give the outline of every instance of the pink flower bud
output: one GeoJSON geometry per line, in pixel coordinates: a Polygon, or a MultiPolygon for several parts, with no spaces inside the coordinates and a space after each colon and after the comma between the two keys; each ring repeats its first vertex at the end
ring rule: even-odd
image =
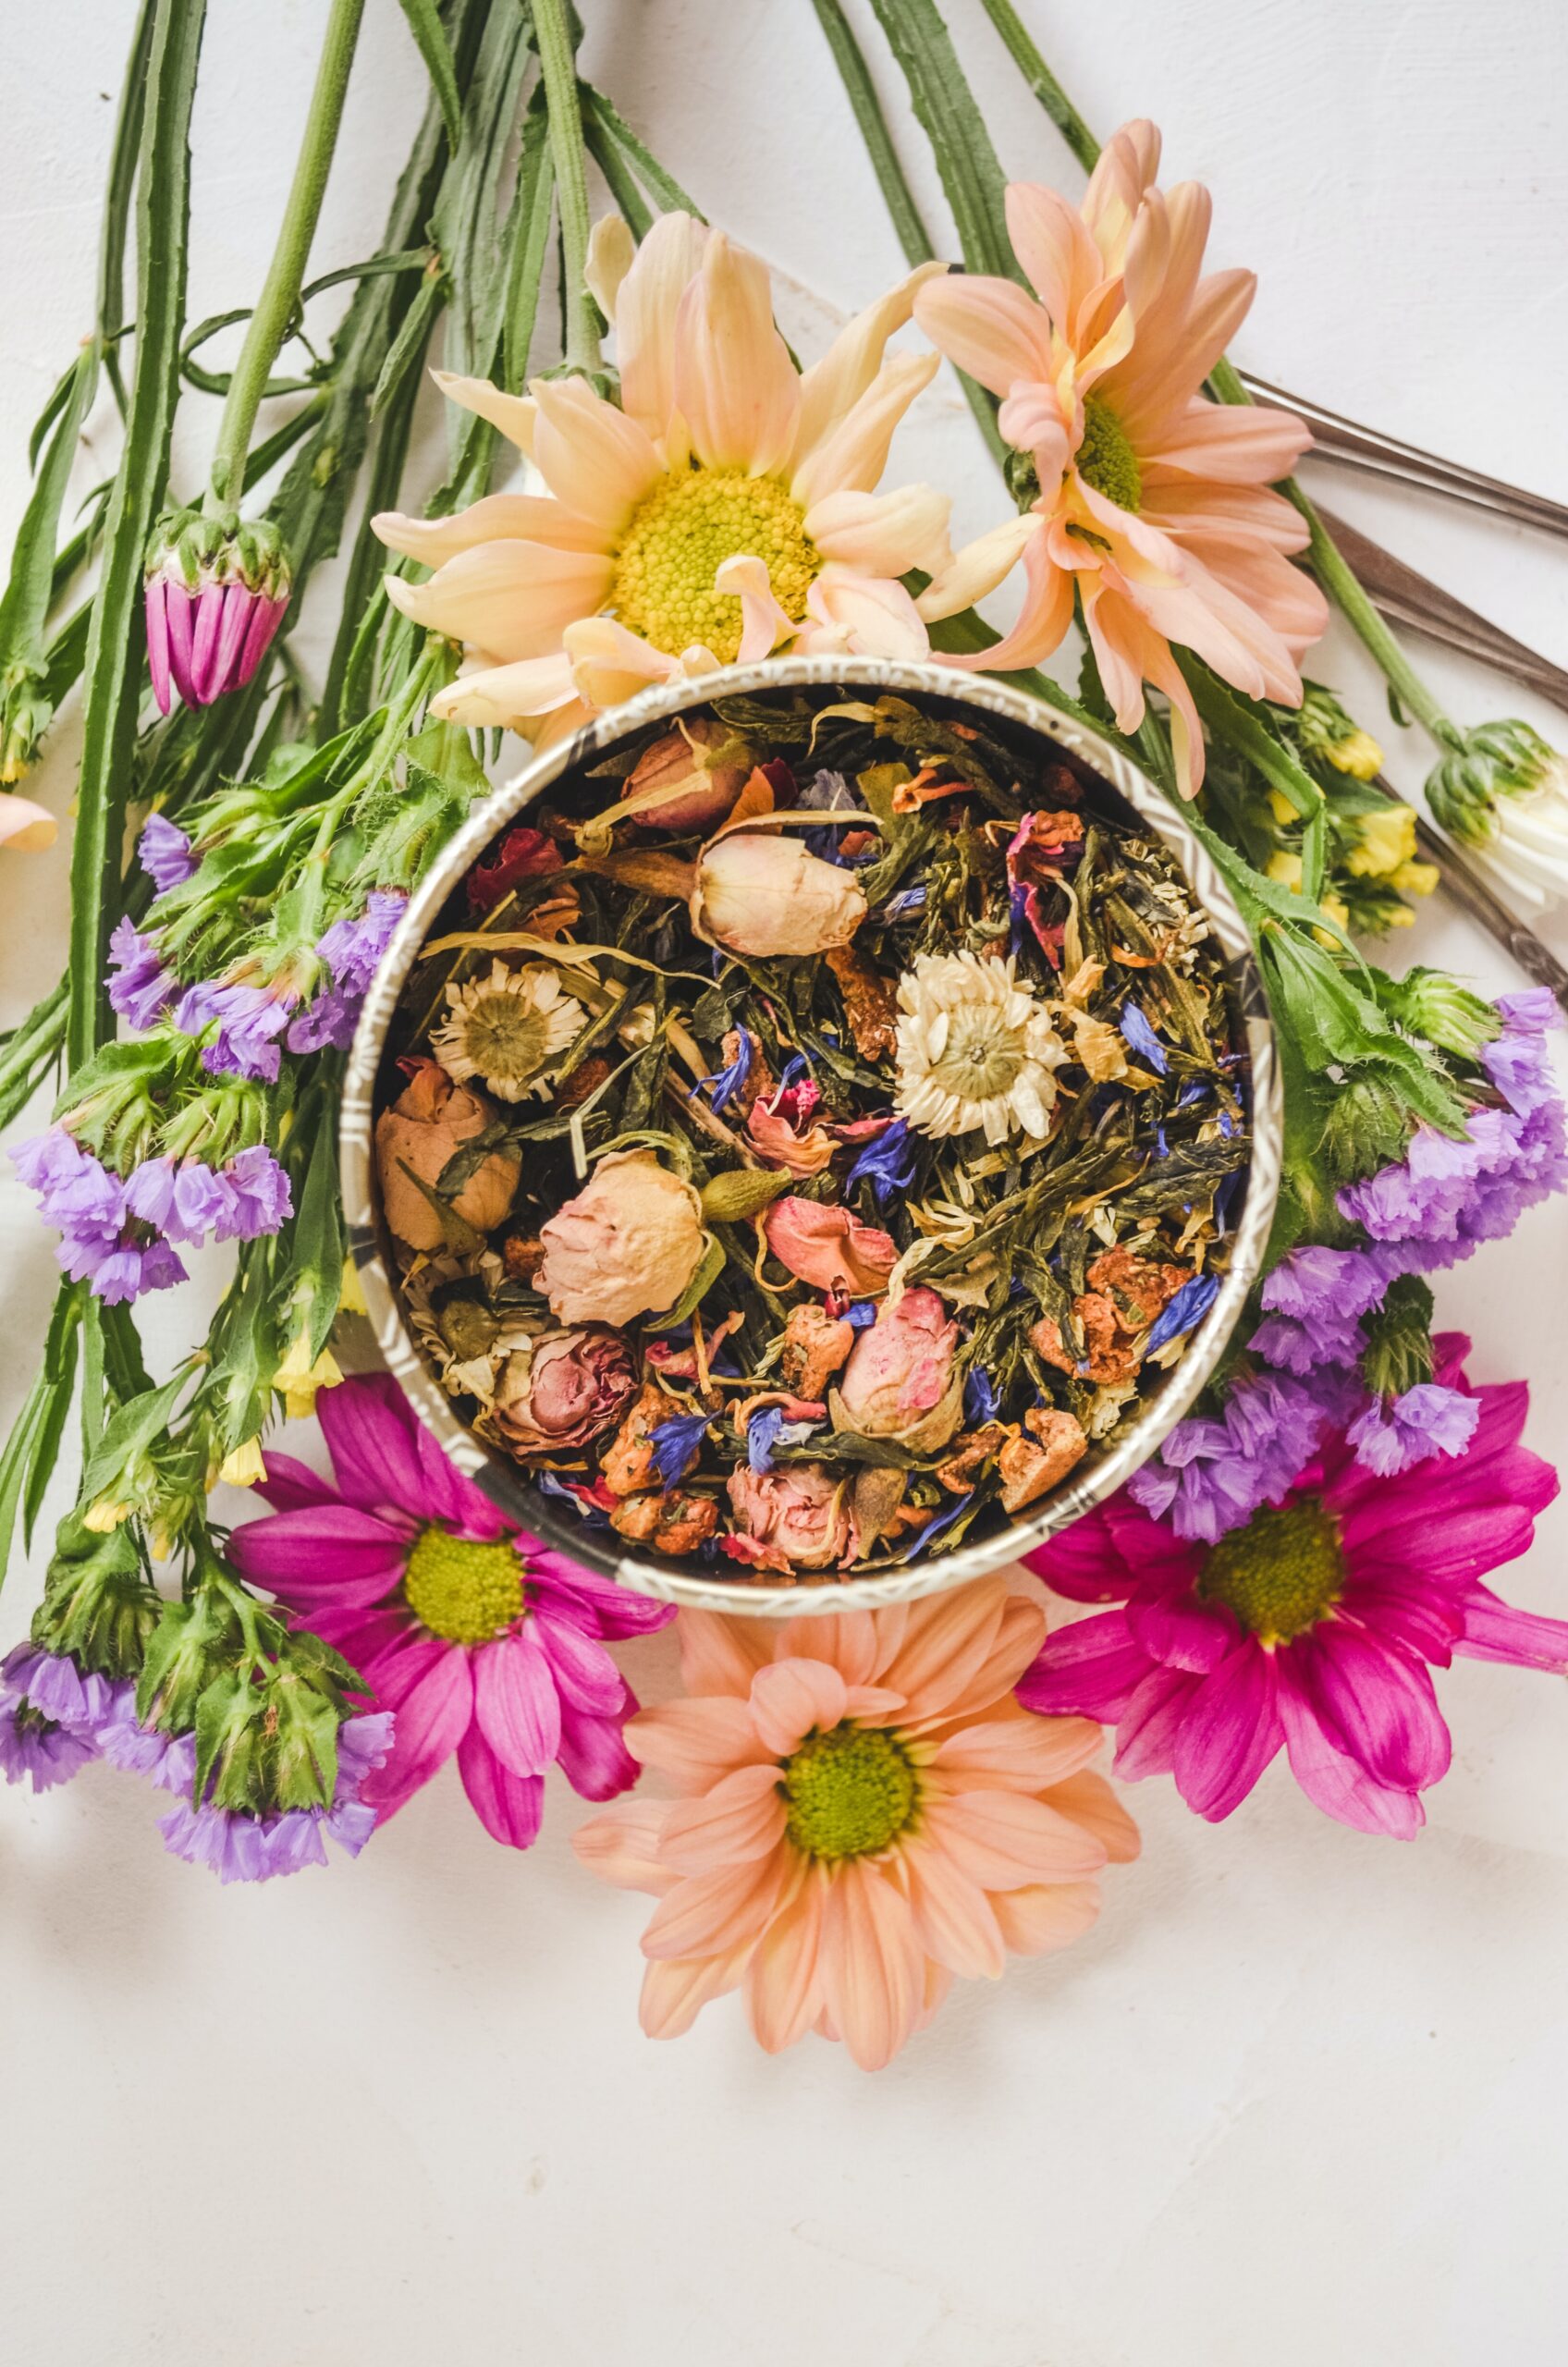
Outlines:
{"type": "Polygon", "coordinates": [[[544,1334],[533,1344],[531,1360],[514,1355],[496,1397],[495,1424],[508,1444],[524,1453],[583,1446],[617,1424],[638,1386],[636,1364],[628,1343],[614,1331],[596,1327],[544,1334]],[[511,1367],[525,1367],[515,1381],[509,1378],[511,1367]]]}
{"type": "Polygon", "coordinates": [[[847,1208],[790,1195],[772,1203],[763,1221],[770,1252],[796,1277],[840,1299],[881,1294],[899,1255],[894,1242],[887,1233],[864,1223],[847,1208]]]}
{"type": "Polygon", "coordinates": [[[562,1322],[623,1325],[643,1313],[668,1309],[680,1298],[703,1257],[704,1238],[699,1196],[692,1186],[663,1167],[651,1148],[608,1154],[600,1159],[584,1189],[543,1225],[540,1235],[545,1254],[535,1281],[562,1322]]]}
{"type": "MultiPolygon", "coordinates": [[[[411,1081],[397,1101],[376,1122],[375,1147],[383,1211],[396,1238],[417,1250],[439,1250],[444,1240],[438,1213],[410,1177],[435,1188],[444,1168],[460,1146],[498,1118],[497,1108],[483,1096],[456,1085],[435,1061],[423,1060],[412,1065],[411,1081]]],[[[499,1151],[489,1154],[450,1203],[455,1214],[481,1232],[488,1232],[507,1216],[517,1187],[521,1164],[514,1154],[499,1151]]]]}
{"type": "Polygon", "coordinates": [[[851,1551],[850,1481],[835,1478],[818,1464],[797,1464],[761,1473],[738,1465],[726,1484],[737,1528],[721,1541],[729,1557],[762,1569],[822,1569],[851,1551]]]}
{"type": "Polygon", "coordinates": [[[918,1453],[933,1452],[948,1443],[962,1420],[962,1384],[952,1369],[958,1331],[937,1292],[920,1286],[905,1292],[896,1305],[884,1304],[874,1324],[860,1331],[839,1386],[830,1393],[829,1409],[836,1430],[895,1439],[918,1453]]]}
{"type": "Polygon", "coordinates": [[[648,828],[675,833],[712,829],[728,817],[750,773],[750,761],[714,762],[714,754],[721,749],[739,750],[736,735],[717,720],[697,717],[667,733],[644,752],[624,784],[623,797],[628,800],[654,799],[641,807],[634,818],[648,828]]]}
{"type": "Polygon", "coordinates": [[[692,928],[706,942],[752,956],[805,955],[849,944],[867,913],[866,900],[852,872],[814,855],[790,833],[741,823],[709,841],[700,852],[690,907],[692,928]]]}
{"type": "Polygon", "coordinates": [[[188,706],[203,706],[251,681],[288,605],[291,578],[288,558],[275,529],[264,521],[247,521],[201,511],[173,513],[159,521],[145,569],[145,607],[149,669],[160,711],[170,712],[172,689],[188,706]]]}

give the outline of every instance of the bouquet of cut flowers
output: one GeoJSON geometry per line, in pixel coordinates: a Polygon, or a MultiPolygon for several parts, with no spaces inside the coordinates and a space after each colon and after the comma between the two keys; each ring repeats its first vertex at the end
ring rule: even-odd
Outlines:
{"type": "Polygon", "coordinates": [[[1394,977],[1366,951],[1454,862],[1535,904],[1568,882],[1568,767],[1527,725],[1445,715],[1291,476],[1309,431],[1249,396],[1225,352],[1253,298],[1248,272],[1204,273],[1208,193],[1161,180],[1158,132],[1138,120],[1098,148],[1006,0],[986,10],[1088,180],[1073,203],[1040,150],[1008,181],[935,0],[873,0],[911,107],[891,128],[839,0],[814,3],[910,265],[819,353],[797,358],[776,325],[771,283],[581,72],[568,0],[402,0],[431,95],[372,258],[312,257],[363,6],[335,0],[272,266],[251,309],[187,320],[188,161],[206,0],[141,0],[119,107],[93,325],[46,405],[0,615],[0,841],[17,879],[55,821],[20,785],[79,703],[68,968],[0,1044],[0,1122],[28,1119],[11,1156],[58,1241],[59,1293],[0,1466],[0,1561],[31,1538],[73,1429],[80,1476],[0,1689],[0,1767],[43,1791],[97,1760],[166,1791],[165,1846],[227,1880],[262,1880],[353,1853],[450,1758],[485,1830],[514,1849],[536,1837],[551,1766],[603,1810],[575,1834],[587,1868],[649,1893],[643,2027],[668,2036],[734,1988],[769,2050],[817,2029],[874,2068],[933,2016],[949,1984],[1078,1937],[1138,1835],[1095,1756],[1225,1818],[1280,1756],[1317,1808],[1361,1831],[1412,1837],[1451,1749],[1431,1673],[1458,1654],[1568,1671],[1568,1625],[1510,1608],[1482,1581],[1525,1548],[1556,1478],[1523,1442],[1527,1388],[1472,1381],[1467,1341],[1433,1328],[1439,1278],[1568,1179],[1546,989],[1486,1000],[1430,968],[1394,977]],[[941,1576],[1133,1429],[1212,1328],[1260,1129],[1225,963],[1162,830],[1107,803],[1081,763],[1028,764],[962,703],[986,673],[1139,775],[1222,882],[1267,993],[1284,1099],[1279,1199],[1260,1272],[1188,1410],[1132,1476],[1004,1576],[941,1576]],[[449,1455],[368,1355],[338,1169],[346,1059],[388,1024],[374,1143],[402,1317],[462,1439],[449,1455]],[[946,360],[996,463],[994,524],[955,551],[944,489],[886,480],[898,425],[946,360]],[[1385,786],[1374,737],[1304,664],[1336,605],[1437,752],[1427,797],[1445,843],[1385,786]],[[733,1581],[738,1613],[679,1613],[682,1698],[642,1711],[609,1648],[678,1616],[597,1544],[733,1581]],[[167,1372],[147,1367],[136,1307],[220,1251],[233,1272],[211,1323],[167,1372]],[[954,701],[736,681],[773,656],[948,668],[954,701]],[[449,881],[441,865],[522,740],[566,767],[449,881]],[[82,427],[111,401],[123,422],[114,477],[69,516],[82,427]],[[176,408],[222,399],[204,490],[170,475],[176,408]],[[600,720],[653,686],[692,685],[683,705],[595,762],[600,720]],[[953,227],[939,255],[898,157],[907,137],[931,143],[953,227]],[[420,481],[414,417],[433,357],[451,421],[444,476],[420,481]],[[898,1566],[915,1583],[879,1608],[834,1606],[831,1580],[898,1566]],[[442,923],[399,950],[411,900],[440,879],[442,923]],[[276,1442],[315,1412],[330,1478],[276,1442]],[[549,1508],[547,1542],[517,1519],[498,1466],[549,1508]],[[226,1530],[209,1500],[222,1480],[268,1507],[226,1530]],[[296,654],[303,611],[333,621],[325,671],[296,654]],[[1004,631],[981,612],[1011,578],[1021,596],[1004,631]],[[1042,670],[1080,637],[1072,685],[1042,670]]]}

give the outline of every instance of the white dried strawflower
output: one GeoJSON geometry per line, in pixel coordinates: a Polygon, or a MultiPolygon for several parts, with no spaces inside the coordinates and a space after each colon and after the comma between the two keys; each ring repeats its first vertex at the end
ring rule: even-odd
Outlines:
{"type": "Polygon", "coordinates": [[[567,1049],[586,1023],[582,1005],[563,991],[557,973],[547,965],[534,963],[514,971],[496,958],[489,976],[447,986],[447,1015],[430,1038],[433,1052],[449,1076],[460,1080],[475,1077],[500,1098],[514,1102],[547,1093],[554,1079],[556,1057],[567,1049]]]}
{"type": "Polygon", "coordinates": [[[1014,962],[983,959],[968,951],[919,955],[900,982],[895,1105],[913,1127],[932,1136],[948,1136],[983,1128],[988,1144],[998,1144],[1019,1129],[1039,1141],[1047,1134],[1057,1091],[1052,1072],[1071,1057],[1047,1010],[1015,976],[1014,962]]]}

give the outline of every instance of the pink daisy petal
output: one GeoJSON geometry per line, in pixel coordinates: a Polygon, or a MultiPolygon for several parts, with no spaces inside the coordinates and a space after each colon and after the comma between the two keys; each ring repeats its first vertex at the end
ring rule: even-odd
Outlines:
{"type": "Polygon", "coordinates": [[[527,1558],[530,1586],[535,1589],[538,1605],[582,1634],[614,1640],[655,1632],[675,1618],[675,1607],[635,1593],[575,1564],[565,1556],[521,1537],[518,1544],[527,1558]]]}
{"type": "Polygon", "coordinates": [[[345,1503],[325,1503],[292,1512],[277,1513],[242,1525],[232,1533],[228,1551],[235,1566],[245,1576],[288,1599],[373,1601],[398,1580],[409,1553],[409,1539],[386,1521],[345,1503]]]}
{"type": "Polygon", "coordinates": [[[269,1447],[264,1452],[265,1478],[257,1484],[255,1492],[276,1512],[302,1510],[339,1501],[333,1484],[296,1459],[269,1447]]]}
{"type": "Polygon", "coordinates": [[[1405,1792],[1425,1789],[1447,1772],[1452,1746],[1427,1668],[1394,1645],[1373,1639],[1343,1621],[1329,1618],[1291,1647],[1302,1693],[1333,1746],[1358,1763],[1378,1784],[1405,1792]]]}
{"type": "Polygon", "coordinates": [[[1415,1793],[1380,1785],[1354,1760],[1337,1749],[1326,1735],[1300,1686],[1289,1654],[1281,1657],[1279,1673],[1279,1707],[1290,1766],[1297,1783],[1317,1807],[1338,1821],[1362,1831],[1403,1839],[1413,1838],[1426,1820],[1422,1803],[1415,1793]]]}
{"type": "Polygon", "coordinates": [[[596,1717],[576,1710],[563,1700],[561,1707],[562,1727],[556,1760],[570,1784],[581,1797],[596,1801],[609,1799],[635,1785],[641,1770],[626,1748],[620,1717],[596,1717]]]}
{"type": "Polygon", "coordinates": [[[379,1705],[395,1712],[394,1742],[386,1761],[365,1779],[360,1797],[387,1817],[430,1778],[452,1753],[470,1726],[473,1711],[473,1688],[466,1652],[433,1637],[390,1654],[368,1672],[379,1705]]]}
{"type": "Polygon", "coordinates": [[[1173,1770],[1177,1741],[1189,1707],[1204,1680],[1192,1673],[1159,1666],[1153,1669],[1133,1690],[1118,1722],[1114,1772],[1125,1780],[1137,1780],[1173,1770]]]}
{"type": "Polygon", "coordinates": [[[626,1699],[626,1686],[617,1667],[601,1644],[573,1629],[540,1608],[529,1624],[547,1660],[563,1701],[589,1714],[606,1716],[621,1709],[626,1699]]]}
{"type": "Polygon", "coordinates": [[[1568,1624],[1513,1609],[1482,1586],[1472,1585],[1463,1600],[1463,1631],[1452,1649],[1466,1657],[1538,1668],[1562,1674],[1568,1666],[1568,1624]]]}
{"type": "Polygon", "coordinates": [[[1125,1613],[1120,1610],[1078,1621],[1048,1637],[1036,1659],[1016,1686],[1017,1699],[1026,1708],[1040,1713],[1078,1713],[1112,1723],[1121,1717],[1136,1686],[1157,1663],[1130,1636],[1125,1613]]]}
{"type": "Polygon", "coordinates": [[[554,1761],[562,1732],[560,1701],[550,1664],[531,1624],[480,1649],[474,1655],[474,1703],[477,1723],[487,1742],[507,1767],[520,1776],[540,1775],[554,1761]]]}
{"type": "Polygon", "coordinates": [[[1102,1507],[1087,1514],[1049,1542],[1025,1556],[1024,1564],[1056,1593],[1072,1601],[1112,1601],[1127,1595],[1136,1582],[1134,1572],[1122,1562],[1102,1507]]]}
{"type": "Polygon", "coordinates": [[[499,1843],[520,1849],[530,1847],[537,1836],[542,1820],[545,1785],[541,1776],[520,1776],[498,1760],[476,1727],[472,1726],[458,1746],[458,1765],[466,1794],[487,1832],[499,1843]]]}
{"type": "Polygon", "coordinates": [[[1274,1658],[1248,1637],[1201,1682],[1187,1707],[1176,1741],[1173,1771],[1177,1786],[1189,1806],[1211,1821],[1226,1818],[1252,1789],[1281,1745],[1274,1658]]]}
{"type": "Polygon", "coordinates": [[[1158,1584],[1143,1587],[1128,1600],[1125,1613],[1128,1630],[1137,1644],[1154,1659],[1169,1666],[1206,1674],[1214,1668],[1235,1646],[1240,1633],[1239,1623],[1222,1605],[1204,1601],[1192,1593],[1184,1577],[1175,1588],[1158,1584]]]}
{"type": "Polygon", "coordinates": [[[418,1519],[430,1519],[434,1510],[419,1446],[417,1427],[391,1375],[359,1376],[356,1384],[320,1392],[316,1413],[329,1450],[339,1493],[350,1503],[368,1511],[393,1507],[418,1519]]]}

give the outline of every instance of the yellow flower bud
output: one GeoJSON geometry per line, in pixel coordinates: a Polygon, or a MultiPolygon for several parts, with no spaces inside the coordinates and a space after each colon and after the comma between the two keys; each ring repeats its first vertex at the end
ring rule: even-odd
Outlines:
{"type": "Polygon", "coordinates": [[[306,1419],[313,1413],[317,1390],[338,1385],[344,1378],[328,1347],[312,1362],[309,1360],[309,1336],[302,1332],[295,1339],[274,1376],[274,1387],[284,1394],[286,1416],[290,1419],[306,1419]]]}
{"type": "Polygon", "coordinates": [[[1438,887],[1440,876],[1438,865],[1419,861],[1405,861],[1390,876],[1390,884],[1398,893],[1405,897],[1424,898],[1432,894],[1438,887]]]}
{"type": "Polygon", "coordinates": [[[220,1466],[216,1478],[223,1483],[241,1487],[251,1487],[266,1477],[259,1437],[252,1437],[230,1452],[220,1466]]]}
{"type": "Polygon", "coordinates": [[[1388,877],[1414,857],[1416,841],[1416,817],[1413,807],[1400,803],[1390,803],[1378,811],[1356,817],[1356,841],[1347,857],[1347,867],[1354,876],[1365,877],[1388,877]]]}

